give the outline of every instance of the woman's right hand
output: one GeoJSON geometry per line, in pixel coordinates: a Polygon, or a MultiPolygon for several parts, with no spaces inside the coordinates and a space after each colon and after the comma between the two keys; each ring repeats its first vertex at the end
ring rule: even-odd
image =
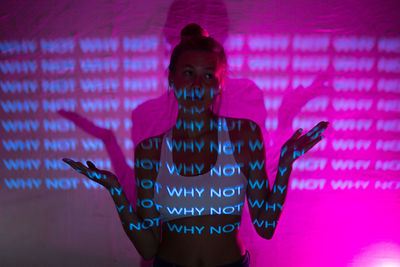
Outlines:
{"type": "Polygon", "coordinates": [[[68,158],[63,158],[64,163],[65,162],[78,172],[83,174],[93,181],[94,181],[100,184],[109,190],[114,187],[120,187],[118,180],[116,175],[115,175],[111,172],[105,170],[101,170],[97,169],[95,165],[90,161],[86,162],[88,166],[87,168],[85,165],[78,161],[74,161],[68,158]]]}

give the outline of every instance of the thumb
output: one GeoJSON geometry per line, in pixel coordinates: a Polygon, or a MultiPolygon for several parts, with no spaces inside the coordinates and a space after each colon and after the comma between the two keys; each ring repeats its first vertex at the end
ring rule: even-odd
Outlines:
{"type": "Polygon", "coordinates": [[[89,167],[97,170],[96,166],[90,161],[88,161],[86,162],[89,167]]]}

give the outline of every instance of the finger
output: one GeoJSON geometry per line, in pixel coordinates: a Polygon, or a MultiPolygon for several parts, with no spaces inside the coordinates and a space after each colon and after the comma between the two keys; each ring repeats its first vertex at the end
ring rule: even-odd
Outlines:
{"type": "Polygon", "coordinates": [[[280,155],[282,158],[285,154],[287,150],[287,145],[284,145],[282,149],[281,150],[280,155]]]}
{"type": "Polygon", "coordinates": [[[62,158],[63,161],[69,164],[71,162],[72,162],[74,161],[68,158],[62,158]]]}
{"type": "Polygon", "coordinates": [[[295,132],[291,138],[291,140],[295,140],[302,134],[303,130],[301,127],[300,129],[299,129],[295,132]]]}
{"type": "Polygon", "coordinates": [[[73,163],[75,164],[74,165],[83,170],[87,171],[88,169],[89,168],[82,163],[78,161],[73,163]]]}
{"type": "Polygon", "coordinates": [[[283,147],[285,147],[284,151],[285,150],[286,152],[287,148],[287,145],[294,141],[300,136],[303,131],[303,129],[299,128],[301,129],[299,129],[284,143],[283,147]]]}
{"type": "Polygon", "coordinates": [[[325,130],[328,124],[325,122],[322,121],[319,123],[309,131],[306,135],[307,137],[311,137],[311,140],[313,140],[322,134],[325,130]]]}
{"type": "Polygon", "coordinates": [[[76,162],[71,159],[67,158],[63,158],[62,160],[66,163],[72,167],[76,165],[76,162]]]}
{"type": "Polygon", "coordinates": [[[313,147],[325,137],[323,136],[318,136],[317,138],[311,141],[311,143],[307,144],[306,147],[304,151],[306,152],[308,151],[313,147]]]}
{"type": "Polygon", "coordinates": [[[92,162],[88,161],[87,162],[90,168],[94,169],[96,170],[92,170],[88,168],[83,164],[80,162],[76,162],[72,160],[65,158],[62,160],[64,161],[68,164],[75,170],[80,173],[81,173],[90,179],[94,181],[98,182],[103,185],[99,180],[107,178],[106,177],[106,175],[99,171],[92,162]]]}
{"type": "Polygon", "coordinates": [[[322,129],[323,129],[323,131],[328,127],[329,123],[328,121],[321,121],[318,126],[322,129]]]}
{"type": "Polygon", "coordinates": [[[68,159],[64,160],[63,158],[63,161],[70,165],[73,169],[85,175],[87,174],[88,170],[88,168],[80,162],[76,162],[72,160],[68,159]]]}
{"type": "MultiPolygon", "coordinates": [[[[97,169],[95,165],[90,161],[86,161],[86,162],[90,169],[87,170],[87,172],[86,176],[92,180],[99,182],[100,179],[106,179],[107,175],[110,172],[103,170],[101,170],[97,169]]],[[[101,182],[100,184],[102,184],[101,182]]]]}
{"type": "Polygon", "coordinates": [[[327,121],[320,121],[315,127],[323,128],[326,129],[329,124],[329,122],[327,121]]]}
{"type": "Polygon", "coordinates": [[[320,124],[319,124],[315,126],[311,129],[311,130],[307,132],[306,136],[310,137],[311,136],[315,134],[315,132],[319,130],[320,128],[320,124]]]}
{"type": "Polygon", "coordinates": [[[96,169],[97,170],[96,166],[90,161],[88,161],[86,162],[89,167],[93,169],[96,169]]]}

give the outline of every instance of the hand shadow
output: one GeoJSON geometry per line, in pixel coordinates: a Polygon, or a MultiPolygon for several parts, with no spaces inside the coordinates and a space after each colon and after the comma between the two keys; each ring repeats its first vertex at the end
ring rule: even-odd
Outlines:
{"type": "Polygon", "coordinates": [[[127,162],[126,158],[121,148],[118,143],[113,131],[97,126],[92,122],[84,117],[75,112],[70,111],[66,111],[62,109],[57,111],[59,115],[72,122],[78,127],[90,135],[99,139],[102,140],[111,161],[112,167],[114,172],[118,178],[118,180],[123,188],[129,201],[134,208],[135,206],[137,195],[135,188],[134,173],[134,169],[129,166],[127,162]]]}
{"type": "Polygon", "coordinates": [[[277,161],[279,161],[281,145],[285,143],[288,138],[293,134],[293,123],[296,116],[301,113],[302,109],[311,99],[325,95],[328,96],[332,95],[334,92],[332,85],[332,75],[324,73],[317,76],[313,81],[310,86],[304,87],[301,85],[296,88],[289,88],[284,92],[281,103],[277,113],[277,129],[274,134],[270,135],[273,145],[267,147],[267,153],[268,158],[267,163],[267,169],[272,175],[268,177],[275,177],[278,167],[277,161]]]}

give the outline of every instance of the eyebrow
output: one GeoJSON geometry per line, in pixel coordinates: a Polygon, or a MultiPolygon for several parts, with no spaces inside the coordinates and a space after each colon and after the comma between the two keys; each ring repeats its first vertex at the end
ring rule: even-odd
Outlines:
{"type": "MultiPolygon", "coordinates": [[[[213,67],[208,67],[204,69],[208,70],[212,70],[214,71],[217,69],[213,67]]],[[[189,64],[185,64],[185,67],[195,68],[193,66],[189,64]]]]}

